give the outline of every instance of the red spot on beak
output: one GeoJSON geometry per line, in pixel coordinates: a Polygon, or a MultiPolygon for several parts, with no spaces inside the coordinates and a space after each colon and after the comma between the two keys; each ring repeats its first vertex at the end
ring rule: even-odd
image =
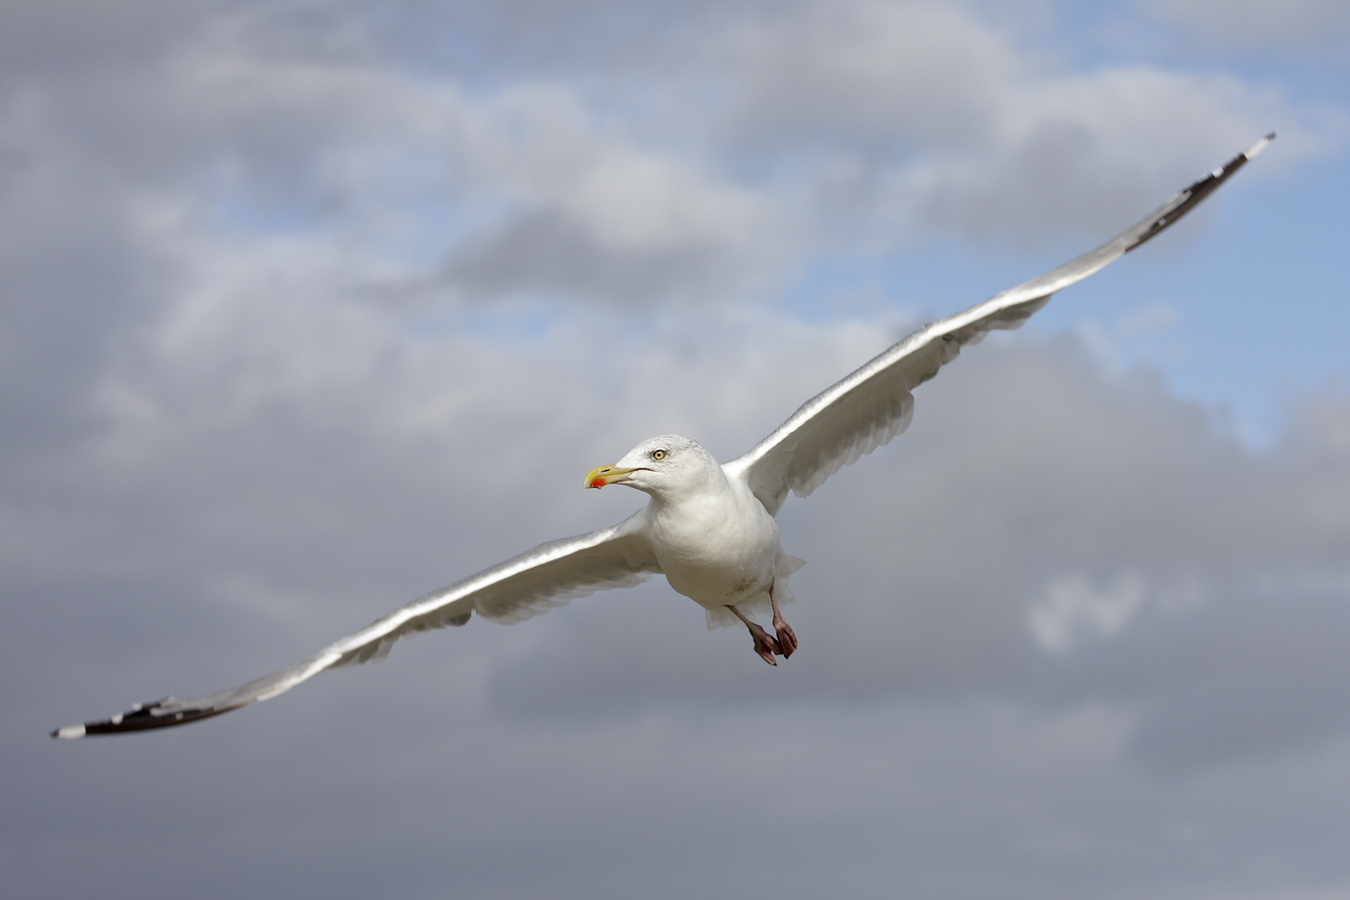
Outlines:
{"type": "Polygon", "coordinates": [[[605,486],[607,482],[602,478],[597,477],[591,482],[590,487],[595,488],[601,488],[605,486]]]}

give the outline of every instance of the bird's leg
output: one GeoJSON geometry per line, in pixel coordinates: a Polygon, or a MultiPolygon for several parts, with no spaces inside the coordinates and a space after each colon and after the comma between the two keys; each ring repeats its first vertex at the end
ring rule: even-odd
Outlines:
{"type": "Polygon", "coordinates": [[[734,606],[730,606],[729,609],[747,626],[754,641],[754,648],[758,655],[769,664],[776,666],[775,655],[783,655],[782,650],[776,639],[768,634],[763,628],[749,619],[734,606]]]}
{"type": "Polygon", "coordinates": [[[798,641],[794,631],[782,616],[778,608],[772,584],[768,590],[773,616],[773,625],[777,634],[777,641],[785,658],[789,658],[798,646],[798,641]]]}

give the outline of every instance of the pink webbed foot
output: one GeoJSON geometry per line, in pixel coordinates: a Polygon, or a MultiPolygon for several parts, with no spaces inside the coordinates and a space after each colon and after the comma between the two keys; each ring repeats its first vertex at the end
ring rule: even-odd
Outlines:
{"type": "Polygon", "coordinates": [[[756,653],[767,663],[774,666],[778,665],[774,655],[784,655],[782,648],[776,639],[768,634],[763,628],[749,619],[733,606],[728,608],[746,625],[752,637],[756,653]]]}
{"type": "Polygon", "coordinates": [[[769,664],[774,666],[778,665],[774,655],[786,655],[777,640],[758,625],[750,623],[750,629],[754,644],[754,648],[758,655],[769,664]]]}
{"type": "Polygon", "coordinates": [[[773,587],[771,586],[768,591],[773,615],[773,625],[777,634],[777,641],[781,648],[781,654],[787,659],[798,647],[798,641],[794,631],[782,616],[779,610],[773,587]]]}

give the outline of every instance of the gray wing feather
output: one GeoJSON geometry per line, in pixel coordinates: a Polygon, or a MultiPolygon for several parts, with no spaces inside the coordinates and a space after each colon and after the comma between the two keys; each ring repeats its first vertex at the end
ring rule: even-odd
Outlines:
{"type": "Polygon", "coordinates": [[[138,706],[116,717],[55,730],[53,737],[76,737],[169,727],[224,713],[252,702],[276,696],[327,669],[384,659],[397,640],[419,632],[467,623],[475,612],[490,620],[508,623],[521,621],[598,590],[635,585],[661,570],[640,528],[641,512],[615,526],[544,544],[450,586],[420,598],[300,662],[227,691],[183,701],[172,697],[138,706]]]}
{"type": "Polygon", "coordinates": [[[748,453],[725,465],[728,474],[743,478],[767,509],[776,516],[789,491],[806,497],[838,469],[886,443],[909,426],[913,410],[913,389],[931,378],[965,346],[977,343],[992,329],[1015,329],[1049,301],[1052,293],[1080,281],[1164,231],[1261,151],[1275,137],[1272,133],[1218,169],[1184,189],[1132,227],[1106,243],[1045,274],[1003,292],[978,305],[917,330],[817,396],[807,401],[783,424],[748,453]]]}

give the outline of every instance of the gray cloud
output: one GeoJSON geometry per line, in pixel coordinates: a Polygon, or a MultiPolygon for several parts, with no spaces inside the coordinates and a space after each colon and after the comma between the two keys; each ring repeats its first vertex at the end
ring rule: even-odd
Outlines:
{"type": "MultiPolygon", "coordinates": [[[[1109,698],[1127,708],[1149,708],[1135,748],[1150,759],[1198,765],[1271,747],[1288,748],[1342,732],[1343,712],[1329,687],[1347,675],[1337,651],[1346,629],[1337,612],[1346,587],[1343,557],[1348,506],[1323,494],[1323,485],[1345,483],[1345,458],[1334,453],[1249,456],[1199,411],[1169,402],[1145,381],[1105,381],[1085,362],[1052,347],[1016,351],[981,347],[921,397],[915,426],[901,445],[840,475],[821,496],[795,502],[784,516],[786,545],[811,563],[796,583],[811,649],[830,658],[821,670],[807,662],[750,690],[756,703],[784,696],[850,704],[879,696],[950,697],[973,693],[1061,707],[1109,698]],[[1124,576],[1138,583],[1139,600],[1110,629],[1088,630],[1065,652],[1038,646],[1030,618],[1050,587],[1067,573],[1106,593],[1124,576]],[[1328,571],[1343,580],[1304,586],[1288,572],[1328,571]],[[780,696],[780,678],[793,686],[780,696]]],[[[620,635],[669,634],[680,625],[679,609],[640,614],[615,597],[585,631],[560,626],[560,643],[502,670],[496,693],[502,703],[564,717],[600,710],[635,710],[663,695],[678,703],[705,702],[739,667],[724,651],[689,671],[690,646],[640,640],[601,667],[620,635]]],[[[721,700],[737,706],[748,698],[728,695],[721,700]]]]}
{"type": "Polygon", "coordinates": [[[328,675],[287,696],[176,734],[53,746],[42,728],[169,690],[209,690],[281,664],[425,589],[540,540],[620,518],[639,497],[580,491],[577,475],[657,429],[694,433],[726,456],[743,449],[808,394],[885,342],[852,325],[805,327],[772,316],[683,325],[649,336],[565,323],[532,343],[444,332],[397,340],[368,309],[359,315],[313,298],[301,317],[275,317],[265,304],[231,304],[234,317],[181,347],[148,330],[139,366],[109,374],[142,397],[107,408],[105,430],[19,510],[43,531],[8,547],[5,569],[18,601],[5,612],[5,741],[26,781],[5,783],[5,807],[26,812],[6,833],[8,884],[29,894],[80,892],[131,848],[156,848],[160,890],[348,892],[390,865],[410,870],[393,891],[414,896],[432,882],[478,893],[581,896],[646,877],[676,894],[740,884],[740,854],[792,851],[783,891],[804,897],[854,871],[862,894],[882,896],[904,869],[906,883],[979,895],[1002,881],[1018,896],[1075,896],[1106,884],[1123,896],[1220,894],[1254,876],[1253,852],[1284,873],[1278,884],[1311,890],[1337,874],[1291,823],[1308,814],[1297,785],[1341,766],[1344,712],[1331,686],[1344,680],[1343,555],[1350,508],[1325,486],[1345,484],[1344,407],[1310,404],[1294,444],[1251,456],[1201,410],[1172,400],[1149,378],[1103,375],[1073,342],[985,342],[923,389],[912,431],[784,511],[787,546],[807,559],[791,610],[804,650],[778,672],[758,663],[740,631],[704,632],[700,611],[659,583],[589,599],[514,628],[478,623],[401,645],[387,664],[328,675]],[[1067,651],[1039,646],[1029,618],[1049,587],[1068,574],[1109,593],[1124,572],[1144,584],[1142,605],[1113,632],[1084,631],[1067,651]]]}
{"type": "Polygon", "coordinates": [[[1201,34],[1244,45],[1306,48],[1333,44],[1350,32],[1350,10],[1335,0],[1293,0],[1277,7],[1254,0],[1220,3],[1209,0],[1148,0],[1143,6],[1154,14],[1173,20],[1201,34]]]}
{"type": "Polygon", "coordinates": [[[766,22],[751,18],[721,42],[733,98],[722,126],[731,146],[798,162],[821,213],[911,234],[947,229],[974,239],[1034,243],[1073,227],[1092,234],[1133,216],[1207,164],[1191,154],[1220,157],[1272,127],[1292,138],[1300,153],[1313,151],[1319,134],[1334,143],[1341,132],[1337,113],[1308,107],[1296,111],[1278,92],[1223,76],[1141,64],[1074,71],[1047,65],[1035,47],[962,6],[858,1],[841,5],[796,7],[766,22]]]}
{"type": "MultiPolygon", "coordinates": [[[[48,204],[53,221],[107,217],[99,236],[137,230],[150,210],[177,210],[176,231],[200,239],[199,251],[220,252],[219,238],[244,229],[300,230],[363,252],[360,264],[384,293],[424,291],[448,270],[459,303],[521,293],[630,302],[746,296],[777,282],[801,252],[880,227],[911,234],[936,228],[985,239],[1033,242],[1066,229],[1112,228],[1258,133],[1277,126],[1285,152],[1311,152],[1335,139],[1335,115],[1297,108],[1273,92],[1236,81],[1145,67],[1059,72],[1034,62],[1034,49],[1006,36],[972,12],[926,5],[858,3],[829,10],[804,3],[767,15],[754,3],[723,10],[701,35],[701,52],[687,53],[688,31],[713,13],[660,8],[633,19],[606,5],[584,8],[566,29],[606,45],[645,35],[669,62],[638,67],[604,90],[522,62],[480,85],[434,55],[399,59],[406,25],[426,10],[394,5],[360,13],[340,4],[240,5],[169,15],[152,3],[128,11],[133,27],[105,27],[98,4],[22,5],[12,12],[8,40],[28,47],[56,41],[54,54],[15,53],[4,86],[4,139],[11,186],[40,160],[83,206],[78,212],[48,204]],[[603,39],[583,25],[613,18],[615,32],[603,39]],[[672,17],[685,24],[667,34],[659,26],[672,17]]],[[[163,235],[145,235],[146,246],[84,247],[83,259],[121,258],[141,270],[164,259],[163,235]]],[[[450,15],[481,23],[484,10],[468,6],[450,15]]],[[[12,227],[30,228],[15,204],[12,227]]],[[[591,57],[574,47],[574,69],[591,57]]]]}
{"type": "Polygon", "coordinates": [[[476,296],[535,294],[614,299],[630,303],[646,303],[664,299],[674,285],[681,293],[697,295],[733,280],[736,260],[718,246],[683,246],[640,253],[611,251],[589,236],[584,225],[560,213],[540,211],[522,217],[499,232],[458,247],[445,279],[454,290],[476,296]]]}
{"type": "Polygon", "coordinates": [[[49,742],[45,729],[159,696],[213,690],[285,664],[423,592],[538,542],[615,521],[638,505],[638,494],[580,491],[580,475],[652,433],[682,431],[729,458],[914,323],[890,311],[793,317],[763,300],[826,248],[868,254],[878,224],[1018,244],[1125,219],[1280,119],[1330,147],[1334,122],[1248,80],[1150,64],[1073,69],[979,13],[920,5],[488,4],[143,4],[11,3],[0,17],[0,506],[0,733],[7,761],[0,789],[0,885],[15,896],[461,895],[494,896],[712,895],[1270,897],[1343,891],[1344,706],[1350,410],[1332,393],[1292,405],[1289,437],[1268,454],[1244,450],[1216,412],[1177,401],[1156,377],[1102,370],[1073,339],[988,340],[923,389],[913,430],[783,513],[787,548],[810,561],[794,581],[802,653],[775,672],[756,660],[742,631],[704,632],[702,612],[660,583],[587,599],[513,629],[481,622],[400,645],[387,664],[327,675],[291,694],[207,724],[123,741],[49,742]]]}

